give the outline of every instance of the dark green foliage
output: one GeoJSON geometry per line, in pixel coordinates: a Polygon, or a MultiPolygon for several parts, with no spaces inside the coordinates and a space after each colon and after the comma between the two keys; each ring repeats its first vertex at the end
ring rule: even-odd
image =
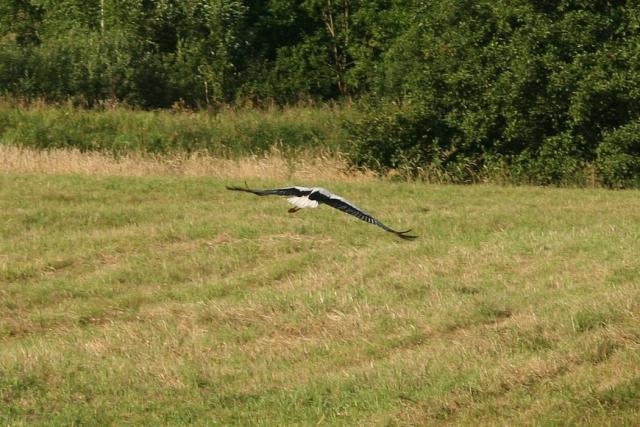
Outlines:
{"type": "MultiPolygon", "coordinates": [[[[421,105],[407,105],[385,104],[370,108],[362,119],[348,124],[353,144],[351,148],[351,159],[356,167],[366,167],[381,171],[391,168],[401,171],[404,176],[412,176],[424,171],[425,167],[452,172],[449,168],[458,153],[454,147],[449,146],[449,141],[456,138],[455,130],[449,127],[435,115],[421,105]]],[[[458,173],[458,179],[463,177],[458,173]]]]}
{"type": "Polygon", "coordinates": [[[240,0],[203,0],[183,2],[153,1],[124,2],[119,0],[110,0],[86,2],[74,0],[44,2],[35,8],[29,1],[0,0],[0,11],[9,12],[4,18],[15,24],[0,27],[0,81],[6,94],[29,99],[40,98],[53,101],[72,100],[82,105],[94,105],[100,101],[111,100],[147,107],[168,107],[178,100],[193,105],[207,105],[224,101],[232,96],[231,85],[234,79],[234,59],[243,42],[240,38],[246,8],[240,0]]]}
{"type": "Polygon", "coordinates": [[[429,3],[389,48],[383,61],[384,71],[379,82],[379,89],[394,106],[400,98],[402,107],[378,108],[360,123],[354,124],[352,161],[357,165],[370,167],[383,172],[390,168],[405,170],[418,175],[435,168],[452,179],[463,182],[490,178],[497,168],[512,181],[545,184],[586,184],[592,163],[598,158],[598,173],[608,173],[599,177],[604,184],[619,186],[634,185],[638,155],[632,150],[633,142],[621,143],[622,133],[614,133],[616,150],[628,157],[616,157],[604,135],[640,118],[640,38],[637,34],[639,7],[619,1],[600,8],[588,2],[567,1],[543,5],[529,1],[507,2],[441,0],[429,3]]]}
{"type": "Polygon", "coordinates": [[[191,0],[180,2],[157,0],[125,2],[121,0],[61,1],[0,0],[0,81],[4,83],[0,90],[7,95],[29,99],[40,98],[53,101],[73,100],[81,104],[92,105],[103,100],[114,100],[142,107],[167,107],[176,102],[183,102],[190,106],[214,106],[221,103],[246,102],[289,104],[308,99],[323,100],[359,95],[372,88],[385,48],[401,30],[412,11],[407,0],[191,0]]]}
{"type": "Polygon", "coordinates": [[[602,142],[597,149],[596,167],[603,183],[609,187],[620,188],[627,186],[640,186],[640,121],[637,120],[614,130],[605,135],[602,142]]]}
{"type": "Polygon", "coordinates": [[[586,166],[581,159],[581,154],[577,147],[581,144],[570,133],[565,133],[546,138],[536,150],[530,150],[526,149],[512,159],[510,166],[512,179],[517,182],[524,182],[547,185],[552,184],[586,184],[587,179],[584,175],[586,166]]]}

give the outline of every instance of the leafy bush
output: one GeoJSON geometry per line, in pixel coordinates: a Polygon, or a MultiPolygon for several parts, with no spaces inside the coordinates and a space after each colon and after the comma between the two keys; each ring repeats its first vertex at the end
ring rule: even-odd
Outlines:
{"type": "Polygon", "coordinates": [[[449,143],[460,139],[455,130],[434,114],[424,110],[422,105],[408,105],[382,104],[370,109],[359,120],[348,122],[350,148],[349,157],[355,167],[368,168],[382,174],[392,170],[404,178],[426,177],[464,182],[473,181],[473,168],[467,167],[470,160],[464,147],[459,147],[449,143]]]}
{"type": "MultiPolygon", "coordinates": [[[[403,167],[415,175],[433,169],[461,182],[484,178],[493,170],[507,168],[511,180],[540,184],[583,184],[597,156],[609,156],[610,148],[598,148],[608,133],[640,117],[640,66],[637,8],[620,2],[604,8],[589,3],[568,0],[542,6],[536,2],[438,0],[425,5],[404,33],[396,38],[384,57],[377,90],[385,96],[380,103],[400,106],[396,108],[379,108],[352,127],[352,163],[380,170],[403,167]]],[[[625,159],[625,170],[634,171],[630,158],[625,159]]],[[[628,156],[631,148],[626,144],[623,152],[628,156]]],[[[609,178],[623,174],[621,169],[609,178]]]]}
{"type": "Polygon", "coordinates": [[[585,175],[586,163],[581,158],[581,154],[577,148],[579,144],[575,136],[565,133],[560,135],[549,137],[538,147],[534,150],[526,149],[516,156],[510,164],[511,180],[520,183],[531,183],[545,185],[557,184],[564,185],[584,185],[588,181],[585,175]]]}
{"type": "Polygon", "coordinates": [[[607,133],[597,150],[596,166],[599,177],[604,185],[615,188],[634,187],[640,187],[640,121],[635,121],[607,133]]]}

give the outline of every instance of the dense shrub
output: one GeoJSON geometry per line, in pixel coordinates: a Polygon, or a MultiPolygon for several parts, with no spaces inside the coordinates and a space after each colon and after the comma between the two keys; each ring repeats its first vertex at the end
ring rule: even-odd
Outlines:
{"type": "Polygon", "coordinates": [[[414,177],[435,171],[452,173],[463,180],[469,177],[454,170],[458,160],[462,155],[450,142],[456,139],[455,129],[449,127],[429,110],[425,111],[422,105],[411,105],[383,104],[369,109],[357,122],[353,121],[347,124],[352,144],[350,148],[350,158],[354,166],[368,168],[383,173],[393,169],[405,177],[414,177]]]}
{"type": "Polygon", "coordinates": [[[458,181],[482,179],[500,163],[513,181],[543,184],[584,183],[594,161],[598,158],[598,172],[609,174],[601,180],[608,185],[621,185],[617,180],[629,181],[634,173],[632,143],[621,144],[622,133],[609,132],[640,118],[640,39],[638,35],[640,7],[624,2],[615,2],[601,8],[594,3],[566,0],[542,6],[534,1],[479,1],[439,0],[425,5],[405,33],[396,38],[385,56],[378,88],[389,104],[402,107],[379,108],[354,125],[351,138],[354,149],[351,158],[354,164],[382,171],[400,167],[419,173],[426,168],[437,169],[458,181]],[[614,173],[611,165],[603,166],[603,159],[614,155],[606,136],[618,140],[616,149],[628,157],[623,168],[614,173]]]}
{"type": "Polygon", "coordinates": [[[603,184],[616,188],[620,188],[633,186],[640,187],[640,121],[635,121],[605,134],[602,142],[597,149],[596,167],[603,184]]]}
{"type": "Polygon", "coordinates": [[[233,59],[242,44],[240,37],[246,7],[238,0],[201,0],[193,2],[129,2],[105,1],[101,11],[96,2],[79,2],[72,0],[32,3],[0,0],[0,80],[4,94],[21,98],[60,101],[72,100],[78,104],[91,106],[101,101],[114,100],[136,106],[151,107],[169,107],[176,101],[205,106],[226,101],[232,96],[231,86],[235,72],[233,59]]]}

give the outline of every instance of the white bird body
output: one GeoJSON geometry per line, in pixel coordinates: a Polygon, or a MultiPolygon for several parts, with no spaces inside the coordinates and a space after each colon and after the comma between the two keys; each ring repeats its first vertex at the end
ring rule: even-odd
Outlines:
{"type": "Polygon", "coordinates": [[[301,209],[310,208],[315,208],[322,204],[326,204],[332,207],[354,216],[359,219],[378,226],[386,231],[391,232],[404,239],[412,240],[418,236],[407,235],[412,230],[401,231],[397,231],[390,228],[347,200],[321,187],[306,187],[294,186],[282,188],[261,190],[255,190],[247,188],[237,187],[227,187],[228,190],[248,192],[261,196],[269,195],[290,196],[287,201],[294,206],[288,211],[294,213],[301,209]]]}
{"type": "Polygon", "coordinates": [[[288,202],[293,205],[297,208],[301,209],[306,208],[315,208],[319,205],[318,201],[309,199],[308,196],[300,196],[298,197],[291,197],[287,199],[288,202]]]}

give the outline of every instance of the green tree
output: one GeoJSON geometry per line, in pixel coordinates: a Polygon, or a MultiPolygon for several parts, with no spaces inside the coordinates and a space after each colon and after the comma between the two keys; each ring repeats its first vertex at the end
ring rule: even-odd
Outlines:
{"type": "Polygon", "coordinates": [[[28,0],[2,0],[0,3],[0,41],[4,43],[8,41],[15,41],[19,46],[32,45],[40,42],[38,31],[43,19],[43,8],[36,3],[28,0]]]}
{"type": "Polygon", "coordinates": [[[612,1],[605,4],[567,0],[562,2],[442,0],[415,5],[414,19],[403,33],[396,37],[384,55],[377,90],[392,106],[386,108],[376,107],[362,123],[355,124],[353,162],[380,169],[401,168],[415,172],[434,167],[461,181],[472,180],[496,164],[507,165],[516,179],[544,183],[570,182],[588,164],[593,162],[604,134],[638,118],[640,112],[637,27],[638,5],[612,1]],[[386,133],[375,126],[385,122],[386,133]]]}

